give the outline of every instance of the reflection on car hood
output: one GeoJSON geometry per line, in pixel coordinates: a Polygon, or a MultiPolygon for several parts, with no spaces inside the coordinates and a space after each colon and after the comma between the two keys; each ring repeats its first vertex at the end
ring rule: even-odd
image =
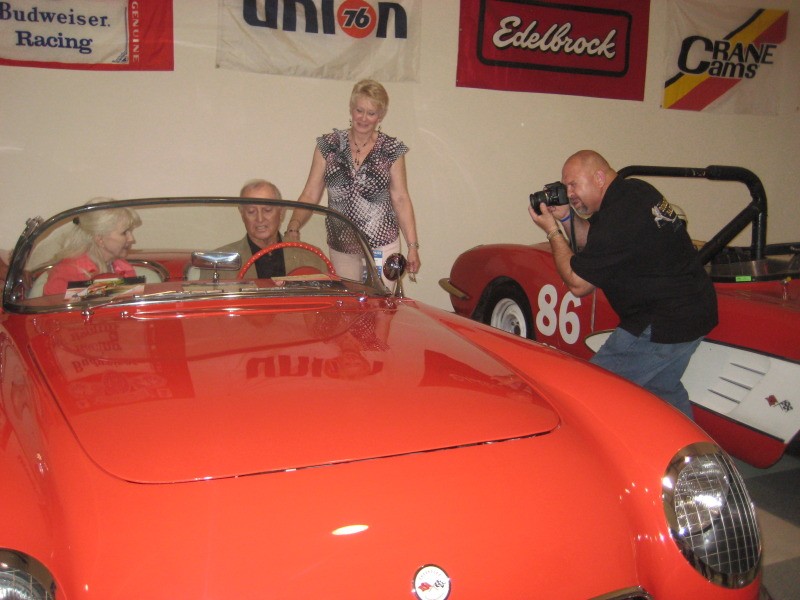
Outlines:
{"type": "Polygon", "coordinates": [[[170,482],[236,476],[427,451],[545,433],[555,428],[559,419],[550,406],[508,367],[412,307],[337,302],[337,306],[317,299],[279,310],[259,304],[219,310],[174,311],[97,314],[86,322],[75,314],[43,318],[31,347],[67,420],[85,451],[101,468],[118,477],[139,482],[170,482]]]}

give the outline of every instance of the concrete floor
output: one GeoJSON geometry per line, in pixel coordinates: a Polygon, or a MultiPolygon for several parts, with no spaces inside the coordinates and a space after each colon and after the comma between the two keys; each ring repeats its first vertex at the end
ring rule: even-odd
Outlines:
{"type": "Polygon", "coordinates": [[[785,455],[777,464],[768,469],[757,469],[736,460],[736,464],[745,479],[752,500],[756,504],[758,518],[762,529],[764,556],[764,584],[774,600],[800,600],[800,456],[785,455]]]}

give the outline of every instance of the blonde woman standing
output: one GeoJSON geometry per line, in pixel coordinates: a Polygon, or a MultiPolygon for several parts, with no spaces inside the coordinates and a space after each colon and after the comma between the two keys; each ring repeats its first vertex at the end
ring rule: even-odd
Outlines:
{"type": "MultiPolygon", "coordinates": [[[[309,175],[299,201],[319,204],[325,189],[328,194],[328,206],[349,217],[366,237],[377,259],[401,250],[400,239],[401,231],[408,247],[408,271],[413,275],[418,272],[421,264],[413,205],[408,190],[404,155],[409,149],[403,142],[380,131],[380,125],[387,112],[389,100],[386,90],[378,81],[363,80],[355,84],[350,99],[351,126],[346,130],[335,129],[330,133],[318,137],[309,175]]],[[[338,273],[347,278],[358,280],[361,276],[360,250],[355,239],[349,239],[345,231],[338,230],[333,222],[328,223],[328,233],[331,259],[338,273]]],[[[284,237],[288,240],[299,240],[301,229],[308,217],[301,209],[292,213],[284,237]]]]}

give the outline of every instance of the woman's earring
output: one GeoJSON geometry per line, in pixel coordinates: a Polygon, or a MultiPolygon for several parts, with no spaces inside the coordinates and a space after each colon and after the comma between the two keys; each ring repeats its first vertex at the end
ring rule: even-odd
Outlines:
{"type": "Polygon", "coordinates": [[[349,126],[351,129],[353,124],[352,121],[352,117],[349,121],[349,126]]]}

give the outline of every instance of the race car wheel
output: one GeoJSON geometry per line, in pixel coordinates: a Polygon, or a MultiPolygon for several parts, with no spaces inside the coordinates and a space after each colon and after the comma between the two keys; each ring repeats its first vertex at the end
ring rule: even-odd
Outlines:
{"type": "Polygon", "coordinates": [[[507,283],[499,286],[493,290],[488,300],[484,314],[484,323],[491,326],[524,338],[535,339],[534,329],[533,331],[530,305],[524,293],[515,285],[507,283]]]}

